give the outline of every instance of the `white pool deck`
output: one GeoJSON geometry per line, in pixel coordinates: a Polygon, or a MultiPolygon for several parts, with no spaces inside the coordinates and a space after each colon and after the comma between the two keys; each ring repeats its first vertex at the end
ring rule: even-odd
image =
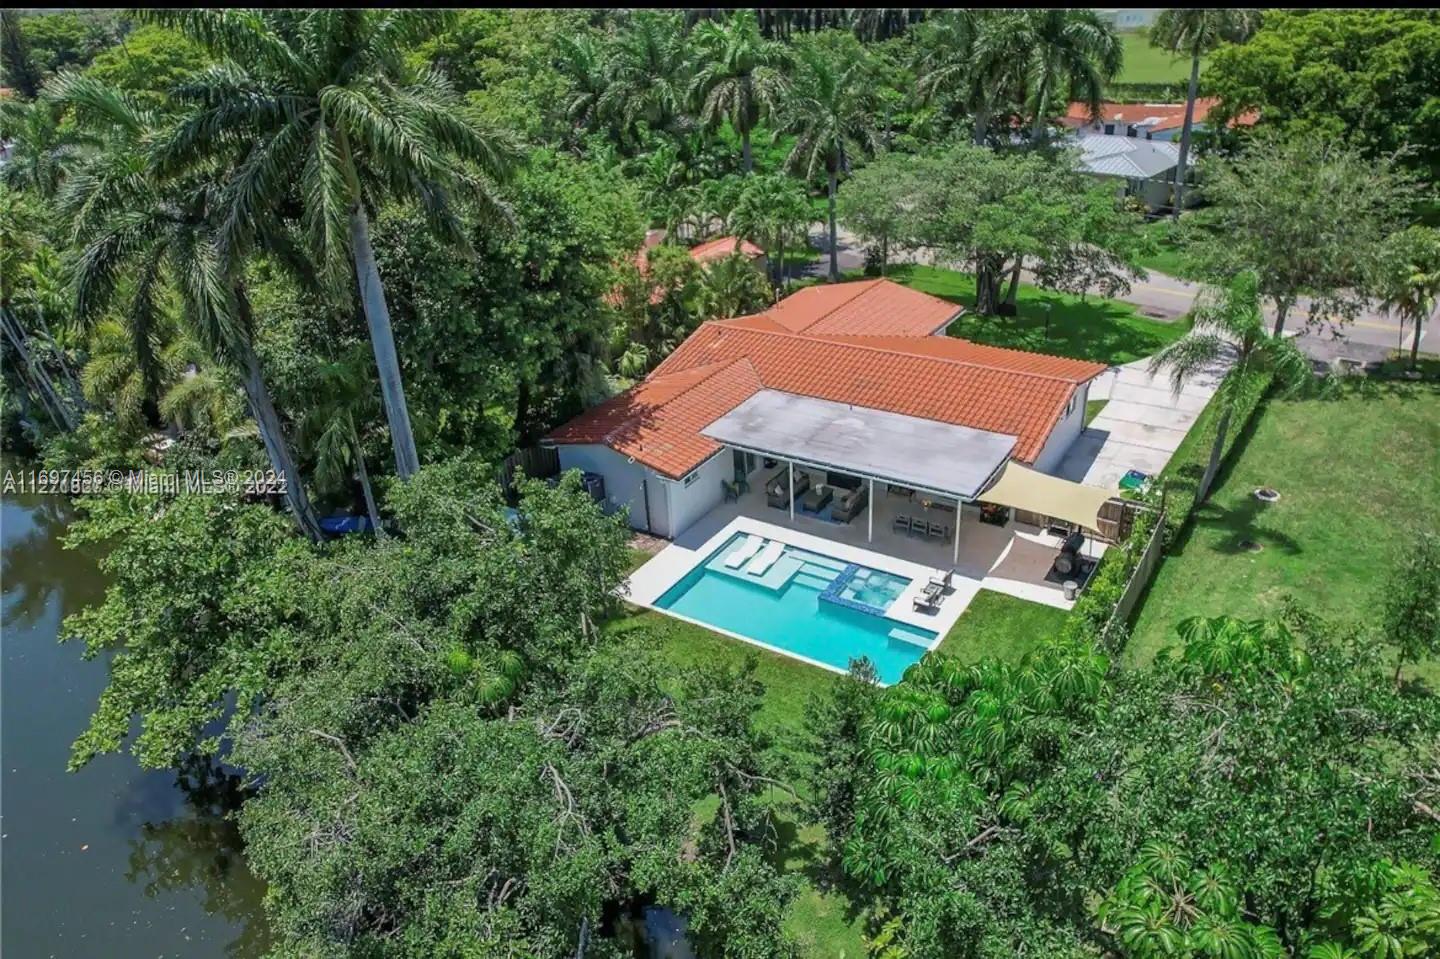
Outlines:
{"type": "MultiPolygon", "coordinates": [[[[1062,609],[1072,608],[1059,585],[1044,580],[1061,540],[1035,527],[1012,522],[1003,528],[978,522],[978,509],[966,506],[961,515],[959,561],[952,563],[954,542],[922,539],[891,531],[895,515],[927,516],[931,521],[954,524],[954,514],[923,509],[909,500],[885,494],[883,484],[876,483],[876,501],[849,524],[836,524],[797,512],[792,525],[788,510],[769,507],[762,488],[764,477],[757,469],[751,492],[712,510],[631,575],[627,583],[629,602],[655,610],[661,596],[736,533],[745,532],[856,564],[904,576],[913,580],[885,612],[890,620],[936,632],[936,646],[982,588],[1062,609]],[[912,602],[935,572],[953,569],[952,586],[936,612],[918,612],[912,602]],[[874,509],[873,540],[867,541],[867,510],[874,509]]],[[[1084,554],[1099,559],[1107,545],[1087,540],[1084,554]]],[[[720,630],[739,639],[772,649],[747,637],[720,630]]]]}

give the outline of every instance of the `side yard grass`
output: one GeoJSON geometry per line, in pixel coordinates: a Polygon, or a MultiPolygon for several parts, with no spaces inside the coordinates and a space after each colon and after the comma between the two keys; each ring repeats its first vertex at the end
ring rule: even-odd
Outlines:
{"type": "MultiPolygon", "coordinates": [[[[1189,326],[1183,321],[1164,322],[1144,317],[1134,305],[1095,296],[1083,297],[1043,290],[1022,282],[1017,294],[1017,317],[980,317],[967,314],[950,327],[951,334],[985,344],[1059,355],[1120,365],[1152,354],[1187,333],[1189,326]]],[[[930,266],[903,264],[886,271],[889,278],[919,290],[972,308],[975,294],[974,278],[970,274],[930,266]]]]}
{"type": "MultiPolygon", "coordinates": [[[[1120,33],[1123,50],[1123,66],[1116,82],[1123,84],[1143,84],[1188,82],[1190,66],[1189,57],[1174,58],[1169,52],[1150,46],[1147,32],[1140,31],[1120,33]]],[[[1206,59],[1202,57],[1201,69],[1204,70],[1206,59]]]]}
{"type": "MultiPolygon", "coordinates": [[[[1125,657],[1131,664],[1146,665],[1160,647],[1174,643],[1174,624],[1188,616],[1229,614],[1252,617],[1275,613],[1284,594],[1292,595],[1322,614],[1353,620],[1365,620],[1380,608],[1389,574],[1418,530],[1440,528],[1440,382],[1364,381],[1345,388],[1339,399],[1270,399],[1238,443],[1210,498],[1172,548],[1143,601],[1125,657]],[[1268,506],[1254,499],[1252,490],[1269,485],[1281,492],[1280,502],[1268,506]]],[[[1430,663],[1421,671],[1432,685],[1440,681],[1440,663],[1430,663]]]]}

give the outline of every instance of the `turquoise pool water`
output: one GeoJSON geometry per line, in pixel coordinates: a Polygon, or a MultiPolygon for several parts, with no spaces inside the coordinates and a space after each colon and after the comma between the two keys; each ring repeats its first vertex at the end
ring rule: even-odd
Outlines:
{"type": "MultiPolygon", "coordinates": [[[[879,615],[911,581],[903,577],[851,564],[788,545],[767,568],[748,559],[731,568],[725,561],[741,548],[749,534],[734,535],[659,598],[656,605],[702,623],[758,641],[763,644],[843,670],[854,660],[868,656],[884,683],[898,683],[906,669],[921,658],[937,634],[879,615]]],[[[763,548],[754,555],[764,557],[763,548]]]]}

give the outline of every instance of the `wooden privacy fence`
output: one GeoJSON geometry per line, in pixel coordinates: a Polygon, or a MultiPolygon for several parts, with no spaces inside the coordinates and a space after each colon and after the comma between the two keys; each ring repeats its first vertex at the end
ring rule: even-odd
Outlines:
{"type": "MultiPolygon", "coordinates": [[[[1165,523],[1165,512],[1161,511],[1148,538],[1104,629],[1103,634],[1107,639],[1113,635],[1116,627],[1127,622],[1136,604],[1159,564],[1163,546],[1165,523]]],[[[1131,523],[1134,514],[1131,510],[1131,523]]]]}
{"type": "Polygon", "coordinates": [[[536,446],[515,450],[502,461],[498,469],[497,478],[507,498],[513,498],[516,494],[514,483],[514,476],[517,468],[528,478],[546,478],[558,475],[560,471],[558,449],[536,446]]]}

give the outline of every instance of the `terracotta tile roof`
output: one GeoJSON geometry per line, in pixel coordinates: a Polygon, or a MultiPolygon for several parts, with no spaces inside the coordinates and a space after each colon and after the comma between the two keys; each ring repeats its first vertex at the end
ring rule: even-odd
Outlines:
{"type": "Polygon", "coordinates": [[[737,252],[737,241],[739,245],[738,251],[750,260],[764,255],[765,251],[752,242],[732,236],[724,236],[704,242],[690,249],[690,256],[698,262],[705,263],[724,258],[737,252]]]}
{"type": "MultiPolygon", "coordinates": [[[[1101,104],[1101,122],[1123,122],[1129,124],[1144,124],[1154,131],[1178,129],[1183,126],[1185,104],[1148,103],[1126,104],[1105,102],[1101,104]]],[[[1071,102],[1061,122],[1070,127],[1084,126],[1089,123],[1090,115],[1088,107],[1082,102],[1071,102]]],[[[1219,97],[1198,97],[1195,102],[1194,123],[1204,123],[1210,113],[1219,103],[1219,97]]],[[[1234,125],[1252,126],[1258,121],[1258,113],[1250,110],[1231,121],[1234,125]]]]}
{"type": "Polygon", "coordinates": [[[679,479],[719,450],[721,446],[698,431],[732,409],[763,387],[753,367],[745,358],[700,366],[665,375],[654,374],[635,387],[585,412],[545,437],[556,444],[602,444],[639,461],[665,475],[679,479]]]}
{"type": "Polygon", "coordinates": [[[809,287],[792,294],[761,315],[792,332],[814,335],[892,335],[918,337],[931,335],[961,312],[962,307],[883,279],[809,287]]]}
{"type": "Polygon", "coordinates": [[[882,280],[810,288],[793,295],[764,314],[702,324],[638,386],[582,414],[546,437],[549,443],[602,443],[672,478],[683,477],[720,448],[698,432],[762,387],[1016,436],[1015,459],[1028,463],[1038,456],[1076,386],[1104,370],[1104,365],[975,344],[952,338],[927,335],[956,313],[956,306],[882,280]],[[907,327],[915,332],[904,334],[824,333],[816,330],[861,328],[866,303],[877,308],[880,328],[907,327]]]}
{"type": "Polygon", "coordinates": [[[1076,384],[1086,382],[1108,369],[1107,364],[986,345],[951,336],[932,336],[920,338],[891,336],[826,337],[839,342],[849,342],[916,355],[936,357],[1012,371],[1056,378],[1076,384]]]}

